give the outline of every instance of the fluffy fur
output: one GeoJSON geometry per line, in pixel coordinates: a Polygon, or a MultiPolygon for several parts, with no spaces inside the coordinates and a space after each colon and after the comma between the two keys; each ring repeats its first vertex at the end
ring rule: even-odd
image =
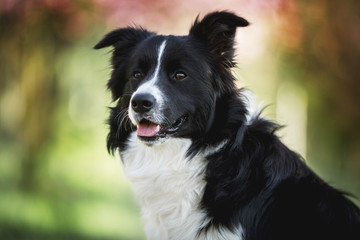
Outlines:
{"type": "Polygon", "coordinates": [[[358,208],[339,191],[329,186],[307,167],[299,155],[287,148],[275,134],[279,126],[261,117],[259,111],[250,107],[251,99],[246,91],[237,89],[231,71],[233,66],[235,28],[249,25],[246,20],[229,12],[215,12],[205,16],[202,20],[196,19],[187,36],[164,36],[139,28],[122,28],[109,33],[94,48],[113,47],[112,64],[113,70],[108,86],[117,105],[112,108],[109,120],[110,130],[107,141],[109,151],[118,151],[121,157],[125,173],[130,181],[142,210],[147,239],[244,239],[248,240],[323,239],[360,239],[360,213],[358,208]]]}

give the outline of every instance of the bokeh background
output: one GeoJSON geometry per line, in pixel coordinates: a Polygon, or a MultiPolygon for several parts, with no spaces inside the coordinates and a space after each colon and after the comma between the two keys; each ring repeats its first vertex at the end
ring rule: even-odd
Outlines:
{"type": "MultiPolygon", "coordinates": [[[[253,90],[266,107],[265,116],[287,126],[279,134],[290,147],[303,155],[310,166],[322,177],[337,187],[360,198],[360,2],[355,0],[341,1],[322,0],[308,1],[282,0],[168,0],[0,0],[0,239],[144,239],[139,213],[121,169],[120,162],[107,153],[105,143],[107,128],[105,121],[108,113],[107,107],[112,105],[106,83],[110,73],[109,63],[110,49],[96,51],[91,49],[103,35],[114,28],[136,24],[163,34],[185,35],[198,13],[202,16],[210,11],[228,9],[248,19],[251,25],[237,31],[237,55],[238,67],[234,72],[237,78],[239,87],[246,87],[253,90]]],[[[353,198],[358,205],[360,200],[353,198]]]]}

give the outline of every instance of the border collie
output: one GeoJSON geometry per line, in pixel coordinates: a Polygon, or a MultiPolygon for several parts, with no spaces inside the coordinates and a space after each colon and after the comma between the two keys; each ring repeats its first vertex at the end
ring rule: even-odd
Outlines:
{"type": "Polygon", "coordinates": [[[112,73],[108,85],[116,105],[112,108],[109,120],[110,130],[107,141],[108,151],[119,153],[125,174],[130,181],[141,208],[147,239],[157,240],[176,239],[244,239],[248,240],[263,239],[283,240],[296,239],[360,239],[360,213],[358,208],[339,191],[329,186],[307,167],[300,156],[286,147],[276,135],[278,125],[262,117],[259,110],[253,110],[249,93],[237,88],[231,71],[234,66],[234,39],[237,27],[244,27],[249,24],[246,20],[230,12],[223,11],[208,14],[202,20],[196,19],[187,36],[159,35],[138,27],[121,28],[109,33],[96,45],[95,49],[112,46],[112,73]]]}

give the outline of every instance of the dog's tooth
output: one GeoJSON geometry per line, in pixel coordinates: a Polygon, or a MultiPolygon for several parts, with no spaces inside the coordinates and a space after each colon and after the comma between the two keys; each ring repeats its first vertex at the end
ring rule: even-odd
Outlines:
{"type": "Polygon", "coordinates": [[[160,130],[160,125],[157,125],[156,132],[159,132],[160,130]]]}

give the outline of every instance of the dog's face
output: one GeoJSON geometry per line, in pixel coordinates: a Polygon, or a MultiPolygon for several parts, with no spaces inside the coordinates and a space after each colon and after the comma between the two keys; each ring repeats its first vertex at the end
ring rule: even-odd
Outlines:
{"type": "Polygon", "coordinates": [[[201,54],[194,52],[195,47],[189,38],[166,36],[154,36],[145,40],[138,45],[131,56],[125,75],[126,83],[124,89],[123,94],[131,94],[128,105],[128,115],[131,121],[137,128],[137,134],[140,140],[149,145],[162,142],[171,136],[185,136],[189,134],[193,131],[189,123],[195,120],[190,117],[195,116],[199,117],[196,113],[200,107],[208,110],[213,93],[213,88],[208,80],[210,72],[201,54]]]}
{"type": "Polygon", "coordinates": [[[141,141],[148,145],[160,144],[170,137],[191,137],[205,131],[217,98],[233,88],[233,80],[229,70],[233,65],[233,43],[236,27],[248,25],[247,21],[230,13],[222,12],[217,12],[208,15],[201,21],[196,20],[188,36],[167,36],[157,35],[142,29],[130,28],[125,28],[113,31],[94,47],[99,48],[112,45],[114,49],[112,61],[113,69],[112,76],[108,83],[114,98],[117,102],[117,107],[113,109],[116,113],[112,114],[112,118],[121,118],[116,121],[118,128],[131,129],[136,129],[138,137],[141,141]],[[126,122],[125,117],[131,120],[126,122]]]}

